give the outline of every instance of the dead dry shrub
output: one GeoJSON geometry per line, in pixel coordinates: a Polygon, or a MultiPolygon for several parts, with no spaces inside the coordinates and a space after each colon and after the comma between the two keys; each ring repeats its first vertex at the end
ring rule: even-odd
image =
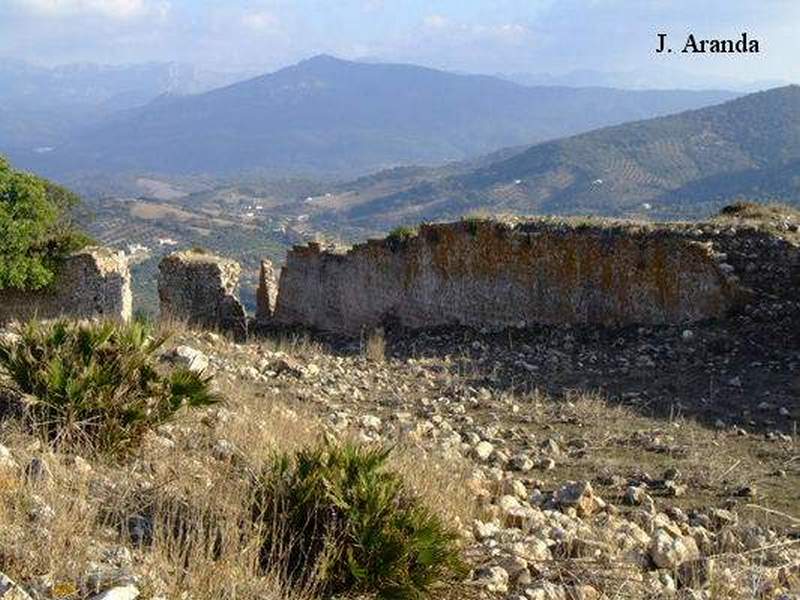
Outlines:
{"type": "Polygon", "coordinates": [[[386,342],[383,328],[374,328],[368,335],[364,344],[364,355],[369,361],[377,363],[384,363],[386,356],[386,342]]]}

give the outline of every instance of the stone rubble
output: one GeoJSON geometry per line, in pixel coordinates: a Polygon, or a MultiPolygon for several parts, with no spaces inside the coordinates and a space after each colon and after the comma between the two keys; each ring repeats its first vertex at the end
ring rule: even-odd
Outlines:
{"type": "MultiPolygon", "coordinates": [[[[800,416],[795,385],[800,368],[800,301],[775,283],[795,277],[779,259],[760,269],[747,268],[753,240],[730,241],[725,261],[749,288],[771,289],[769,296],[748,304],[727,320],[611,329],[558,326],[500,333],[465,329],[422,331],[390,338],[384,362],[366,360],[358,343],[326,338],[257,340],[240,345],[212,332],[180,334],[166,360],[214,373],[220,384],[255,390],[264,401],[257,410],[239,412],[226,405],[207,409],[193,428],[179,422],[163,425],[148,443],[167,456],[206,455],[216,468],[235,467],[244,451],[228,433],[231,423],[266,428],[265,414],[274,409],[304,425],[310,413],[328,436],[351,436],[362,441],[411,446],[430,456],[448,457],[466,466],[462,494],[476,505],[474,520],[456,523],[471,570],[462,597],[492,600],[635,598],[798,600],[800,587],[800,532],[797,523],[753,513],[767,489],[794,493],[798,475],[795,423],[800,416]],[[755,446],[759,464],[745,468],[723,455],[730,445],[755,446]],[[713,459],[723,463],[705,475],[703,470],[713,459]],[[626,428],[615,428],[617,418],[626,419],[626,428]],[[699,467],[687,459],[698,455],[699,467]]],[[[124,513],[122,533],[112,532],[80,584],[81,597],[124,600],[163,588],[162,573],[147,569],[146,548],[154,538],[154,520],[144,506],[124,513]]],[[[0,445],[0,478],[17,478],[31,490],[25,525],[46,531],[54,516],[45,493],[62,467],[113,495],[117,490],[96,468],[71,458],[0,445]]],[[[52,582],[22,581],[24,589],[0,574],[0,600],[51,600],[52,582]]],[[[154,464],[135,459],[127,476],[146,489],[154,464]]],[[[699,232],[695,241],[729,234],[699,232]]],[[[220,285],[224,296],[233,292],[229,285],[220,285]]]]}
{"type": "MultiPolygon", "coordinates": [[[[460,387],[438,358],[393,358],[382,367],[346,353],[320,354],[305,360],[255,345],[208,353],[209,362],[222,376],[241,377],[241,364],[259,365],[249,376],[255,384],[277,391],[284,388],[326,416],[332,432],[344,432],[353,427],[365,441],[407,439],[445,453],[454,452],[475,464],[474,476],[467,485],[482,507],[482,517],[462,529],[474,567],[470,580],[488,598],[603,598],[609,581],[624,581],[630,598],[666,597],[692,588],[703,599],[712,576],[721,590],[742,585],[738,574],[745,559],[726,554],[733,548],[758,550],[783,539],[778,531],[751,524],[743,529],[735,512],[716,507],[686,512],[668,503],[694,494],[680,469],[669,467],[658,478],[643,472],[629,477],[597,474],[594,480],[563,481],[554,486],[538,479],[556,467],[542,462],[570,463],[590,452],[586,439],[565,439],[556,434],[527,440],[519,432],[497,420],[482,424],[471,417],[487,409],[508,419],[521,414],[519,406],[491,387],[460,387]],[[596,491],[595,482],[618,489],[615,503],[596,491]],[[578,569],[584,581],[564,581],[564,570],[578,569]],[[723,568],[714,557],[722,553],[727,566],[723,568]]],[[[677,435],[664,431],[632,431],[619,443],[635,445],[653,453],[680,454],[682,450],[677,435]]],[[[787,591],[800,584],[800,570],[750,566],[776,589],[787,591]]],[[[800,546],[791,543],[776,550],[766,564],[789,564],[800,559],[800,546]]],[[[482,341],[476,348],[477,359],[499,356],[496,348],[482,341]]],[[[211,451],[216,456],[228,459],[223,439],[211,451]]],[[[530,356],[524,361],[542,371],[547,363],[530,356]]],[[[700,331],[692,341],[702,344],[708,334],[700,331]]],[[[675,329],[676,344],[684,343],[680,329],[675,329]]],[[[772,443],[784,443],[777,433],[772,443]]]]}

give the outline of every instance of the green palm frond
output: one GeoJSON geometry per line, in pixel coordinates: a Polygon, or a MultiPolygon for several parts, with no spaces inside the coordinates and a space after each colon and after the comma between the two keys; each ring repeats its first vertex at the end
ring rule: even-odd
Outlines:
{"type": "Polygon", "coordinates": [[[141,323],[126,325],[111,323],[80,324],[64,320],[47,323],[32,320],[20,328],[19,339],[0,341],[0,369],[8,375],[16,388],[34,399],[27,413],[34,429],[44,433],[48,441],[61,444],[76,443],[93,445],[96,450],[115,453],[127,450],[138,442],[147,431],[172,418],[182,407],[196,408],[210,405],[221,400],[211,390],[211,378],[180,368],[164,374],[157,364],[157,351],[168,339],[164,336],[152,337],[148,327],[141,323]]]}
{"type": "Polygon", "coordinates": [[[414,497],[408,495],[400,477],[386,468],[391,450],[386,448],[324,442],[319,446],[303,449],[292,455],[278,454],[256,481],[253,517],[265,524],[277,521],[288,523],[285,529],[265,535],[261,551],[262,565],[267,570],[277,547],[291,539],[290,572],[300,579],[313,573],[326,595],[361,593],[377,594],[379,598],[424,598],[437,582],[465,573],[458,546],[458,537],[414,497]]]}

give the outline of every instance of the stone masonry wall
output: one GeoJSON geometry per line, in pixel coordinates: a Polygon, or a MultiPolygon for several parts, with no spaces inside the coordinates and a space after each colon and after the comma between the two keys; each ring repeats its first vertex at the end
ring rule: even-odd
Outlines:
{"type": "Polygon", "coordinates": [[[262,324],[266,324],[270,322],[274,313],[278,292],[278,284],[273,265],[271,261],[267,259],[262,259],[260,266],[259,285],[256,292],[256,321],[262,324]]]}
{"type": "Polygon", "coordinates": [[[237,262],[210,254],[191,251],[184,251],[167,255],[159,264],[158,288],[161,317],[185,320],[191,324],[232,333],[236,339],[243,339],[247,333],[247,323],[245,311],[236,294],[241,268],[237,262]]]}
{"type": "Polygon", "coordinates": [[[93,247],[79,251],[66,258],[59,270],[53,283],[45,290],[30,292],[7,290],[0,291],[0,324],[16,320],[21,321],[33,317],[48,319],[62,316],[74,318],[106,318],[124,321],[131,319],[132,299],[128,263],[123,255],[103,247],[93,247]]]}
{"type": "Polygon", "coordinates": [[[694,240],[680,232],[627,225],[603,226],[537,222],[515,225],[480,221],[422,226],[416,236],[370,241],[343,252],[324,251],[315,243],[291,249],[281,274],[274,323],[307,326],[354,335],[365,329],[388,323],[413,328],[453,325],[499,328],[537,324],[585,324],[614,325],[671,323],[720,317],[747,297],[746,291],[712,244],[694,240]]]}

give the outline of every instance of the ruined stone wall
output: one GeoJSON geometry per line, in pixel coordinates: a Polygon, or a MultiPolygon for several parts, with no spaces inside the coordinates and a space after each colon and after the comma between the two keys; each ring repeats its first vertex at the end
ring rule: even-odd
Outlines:
{"type": "Polygon", "coordinates": [[[256,321],[261,324],[268,324],[272,319],[275,309],[278,292],[278,283],[274,267],[271,261],[267,259],[262,259],[260,264],[259,285],[256,292],[256,321]]]}
{"type": "Polygon", "coordinates": [[[369,241],[343,252],[324,251],[316,244],[291,249],[281,274],[274,322],[282,324],[302,324],[323,330],[353,334],[387,322],[413,328],[458,324],[494,328],[540,324],[587,324],[610,325],[673,323],[721,316],[747,296],[738,280],[709,243],[702,243],[678,232],[631,226],[609,227],[538,223],[526,223],[515,226],[482,221],[424,225],[415,237],[369,241]]]}
{"type": "Polygon", "coordinates": [[[243,339],[247,333],[247,323],[245,311],[236,294],[241,268],[237,262],[210,254],[193,251],[183,251],[167,255],[159,264],[158,290],[160,302],[160,310],[162,318],[172,318],[186,321],[190,324],[217,330],[230,332],[238,339],[243,339]]]}
{"type": "Polygon", "coordinates": [[[132,299],[128,263],[123,255],[106,248],[92,247],[80,251],[66,258],[58,270],[55,280],[47,289],[34,292],[7,290],[0,291],[0,324],[9,322],[26,320],[32,317],[47,319],[63,316],[74,318],[106,318],[124,321],[131,319],[132,299]]]}

